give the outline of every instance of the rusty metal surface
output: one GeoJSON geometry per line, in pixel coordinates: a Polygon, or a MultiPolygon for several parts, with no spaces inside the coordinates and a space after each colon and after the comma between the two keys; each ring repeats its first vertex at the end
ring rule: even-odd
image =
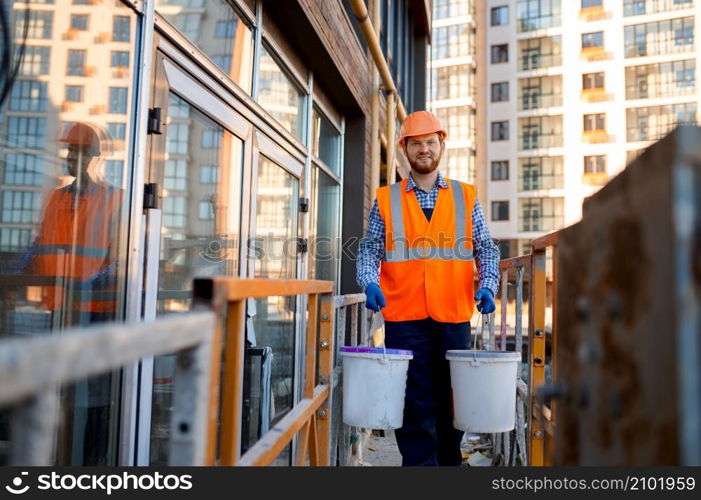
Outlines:
{"type": "Polygon", "coordinates": [[[698,437],[699,397],[692,392],[699,387],[699,305],[701,282],[692,263],[698,264],[699,255],[688,242],[699,230],[698,202],[701,173],[701,141],[701,128],[689,128],[675,132],[650,148],[623,172],[585,202],[582,221],[562,231],[559,237],[557,343],[558,379],[566,384],[567,394],[558,404],[555,464],[608,465],[661,465],[698,464],[699,441],[688,443],[698,437]],[[697,210],[679,211],[680,182],[673,182],[679,171],[686,171],[693,181],[684,196],[695,198],[697,210]],[[687,237],[680,233],[680,228],[690,224],[696,228],[687,237]],[[687,276],[696,276],[689,285],[687,276]]]}

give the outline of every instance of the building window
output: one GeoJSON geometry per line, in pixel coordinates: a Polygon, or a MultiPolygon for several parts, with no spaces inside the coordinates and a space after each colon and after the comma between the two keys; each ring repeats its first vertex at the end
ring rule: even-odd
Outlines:
{"type": "Polygon", "coordinates": [[[435,19],[451,18],[465,16],[469,14],[475,16],[475,3],[471,1],[461,0],[435,0],[433,3],[433,14],[435,19]]]}
{"type": "Polygon", "coordinates": [[[471,139],[475,137],[475,109],[469,106],[454,106],[436,109],[436,114],[444,127],[448,130],[451,138],[456,140],[463,139],[471,139]]]}
{"type": "Polygon", "coordinates": [[[214,165],[204,165],[200,167],[200,184],[217,184],[219,181],[219,168],[214,165]]]}
{"type": "Polygon", "coordinates": [[[119,122],[111,122],[106,125],[111,138],[115,140],[125,140],[126,134],[126,124],[119,122]]]}
{"type": "Polygon", "coordinates": [[[497,45],[491,45],[491,62],[492,64],[508,62],[508,44],[501,44],[497,45]]]}
{"type": "Polygon", "coordinates": [[[42,149],[46,146],[46,118],[41,118],[18,116],[8,116],[7,135],[8,148],[19,148],[42,149]]]}
{"type": "Polygon", "coordinates": [[[555,116],[544,116],[524,118],[519,118],[519,150],[528,150],[546,148],[562,147],[563,142],[562,127],[562,115],[555,116]]]}
{"type": "Polygon", "coordinates": [[[493,201],[491,205],[491,209],[492,221],[509,221],[509,201],[493,201]]]}
{"type": "Polygon", "coordinates": [[[491,180],[496,181],[509,180],[509,160],[504,160],[502,161],[491,161],[491,180]]]}
{"type": "Polygon", "coordinates": [[[599,72],[595,73],[583,74],[582,79],[583,90],[592,90],[596,89],[599,90],[603,90],[605,86],[605,80],[603,72],[599,72]]]}
{"type": "Polygon", "coordinates": [[[660,139],[678,125],[695,125],[697,122],[697,107],[696,103],[684,103],[680,104],[676,104],[628,109],[626,113],[627,123],[627,142],[650,141],[660,139]]]}
{"type": "Polygon", "coordinates": [[[602,0],[581,0],[581,8],[584,9],[592,7],[595,7],[602,6],[603,2],[602,0]]]}
{"type": "Polygon", "coordinates": [[[454,99],[475,94],[475,69],[467,64],[461,64],[459,65],[450,65],[433,69],[433,81],[432,86],[433,96],[433,100],[454,99]]]}
{"type": "Polygon", "coordinates": [[[130,42],[130,18],[127,16],[114,16],[113,21],[113,27],[112,40],[119,42],[130,42]]]}
{"type": "Polygon", "coordinates": [[[545,156],[541,157],[519,158],[519,190],[523,191],[547,189],[561,189],[564,187],[563,156],[545,156]]]}
{"type": "Polygon", "coordinates": [[[236,31],[237,20],[227,20],[223,21],[217,21],[215,28],[215,38],[225,38],[229,39],[233,37],[236,31]]]}
{"type": "Polygon", "coordinates": [[[88,29],[89,16],[84,14],[72,14],[70,20],[70,28],[76,30],[80,30],[84,31],[88,29]]]}
{"type": "Polygon", "coordinates": [[[111,51],[111,67],[129,67],[130,52],[126,51],[111,51]]]}
{"type": "Polygon", "coordinates": [[[546,77],[526,78],[518,80],[519,89],[518,110],[528,110],[558,106],[562,106],[562,76],[548,76],[546,77]]]}
{"type": "Polygon", "coordinates": [[[695,69],[696,63],[695,59],[684,60],[629,67],[625,67],[626,91],[626,99],[638,99],[681,96],[695,94],[696,90],[695,79],[695,69]]]}
{"type": "Polygon", "coordinates": [[[494,141],[509,140],[509,121],[498,121],[491,123],[491,140],[494,141]]]}
{"type": "Polygon", "coordinates": [[[631,16],[648,14],[679,9],[685,9],[693,7],[694,3],[694,0],[624,0],[624,16],[631,16]]]}
{"type": "MultiPolygon", "coordinates": [[[[45,11],[33,10],[29,12],[29,17],[27,23],[27,39],[52,39],[53,15],[53,11],[45,11]]],[[[25,22],[17,22],[15,25],[15,37],[19,40],[23,39],[25,27],[25,22]]],[[[24,21],[24,16],[21,17],[24,21]]]]}
{"type": "Polygon", "coordinates": [[[469,183],[474,183],[476,168],[476,153],[474,149],[468,148],[448,148],[445,152],[446,157],[444,169],[443,173],[445,177],[458,180],[469,183]]]}
{"type": "Polygon", "coordinates": [[[22,251],[28,248],[31,242],[31,229],[11,228],[0,228],[0,251],[9,252],[17,252],[22,251]]]}
{"type": "Polygon", "coordinates": [[[690,52],[694,50],[694,17],[686,17],[634,25],[624,26],[625,58],[690,52]]]}
{"type": "Polygon", "coordinates": [[[203,220],[213,220],[214,218],[213,207],[211,201],[200,201],[198,205],[198,219],[203,220]]]}
{"type": "Polygon", "coordinates": [[[598,113],[596,114],[588,114],[584,115],[583,120],[584,131],[596,131],[605,130],[605,113],[598,113]]]}
{"type": "Polygon", "coordinates": [[[163,223],[165,227],[172,228],[182,228],[186,227],[187,219],[187,198],[180,196],[168,196],[163,199],[163,223]]]}
{"type": "Polygon", "coordinates": [[[519,231],[526,232],[547,232],[556,230],[562,228],[564,224],[564,198],[521,198],[519,212],[519,231]]]}
{"type": "Polygon", "coordinates": [[[117,187],[123,187],[123,172],[124,164],[123,160],[106,160],[105,165],[105,181],[111,185],[117,187]]]}
{"type": "Polygon", "coordinates": [[[603,39],[604,39],[602,30],[598,32],[586,33],[581,35],[581,43],[582,49],[597,48],[602,48],[604,45],[603,39]]]}
{"type": "Polygon", "coordinates": [[[167,142],[166,150],[168,154],[187,154],[189,149],[189,129],[188,124],[182,123],[171,123],[168,125],[167,142]]]}
{"type": "Polygon", "coordinates": [[[169,190],[178,191],[185,191],[187,188],[188,175],[187,162],[185,159],[169,159],[165,161],[164,176],[164,187],[169,190]]]}
{"type": "Polygon", "coordinates": [[[51,47],[26,46],[24,56],[20,65],[19,75],[24,76],[35,76],[48,74],[51,47]]]}
{"type": "Polygon", "coordinates": [[[470,48],[474,48],[474,34],[471,30],[470,26],[466,24],[461,24],[435,28],[432,37],[432,43],[433,59],[435,60],[447,58],[464,56],[470,53],[470,48]]]}
{"type": "Polygon", "coordinates": [[[509,100],[509,91],[508,93],[509,83],[507,82],[500,82],[496,83],[492,83],[491,88],[491,102],[501,102],[509,100]]]}
{"type": "Polygon", "coordinates": [[[198,12],[193,13],[183,12],[179,12],[179,13],[170,17],[175,24],[176,28],[191,40],[197,40],[200,36],[200,29],[202,14],[198,12]]]}
{"type": "Polygon", "coordinates": [[[559,26],[561,25],[561,0],[519,0],[517,6],[517,10],[518,32],[524,32],[559,26]]]}
{"type": "Polygon", "coordinates": [[[231,70],[232,55],[212,55],[211,58],[213,62],[225,72],[228,74],[231,70]]]}
{"type": "Polygon", "coordinates": [[[13,86],[9,104],[9,109],[13,111],[43,112],[47,110],[48,103],[47,92],[47,83],[30,80],[20,80],[15,82],[13,86]]]}
{"type": "Polygon", "coordinates": [[[553,67],[562,65],[562,55],[561,38],[559,35],[552,37],[544,37],[533,39],[519,40],[518,45],[519,56],[518,57],[518,70],[523,71],[535,69],[553,67]]]}
{"type": "Polygon", "coordinates": [[[40,193],[35,191],[22,191],[8,190],[3,192],[2,209],[0,220],[5,223],[29,224],[37,222],[38,216],[40,193]]]}
{"type": "Polygon", "coordinates": [[[128,87],[109,87],[109,101],[108,112],[116,114],[127,114],[127,107],[128,87]]]}
{"type": "Polygon", "coordinates": [[[67,85],[65,89],[65,100],[72,102],[83,102],[83,86],[67,85]]]}
{"type": "Polygon", "coordinates": [[[85,76],[85,64],[86,50],[68,50],[68,56],[67,75],[72,76],[85,76]]]}
{"type": "Polygon", "coordinates": [[[594,156],[584,156],[584,174],[586,175],[606,173],[606,155],[596,155],[594,156]]]}
{"type": "Polygon", "coordinates": [[[261,46],[260,70],[258,74],[258,82],[259,92],[258,101],[272,116],[299,139],[304,141],[304,126],[306,122],[304,108],[304,95],[288,72],[279,64],[266,47],[261,46]]]}
{"type": "Polygon", "coordinates": [[[508,25],[508,6],[499,6],[491,9],[491,26],[497,26],[508,25]]]}
{"type": "Polygon", "coordinates": [[[320,160],[336,174],[340,176],[341,157],[340,159],[341,134],[331,122],[314,106],[312,113],[312,154],[320,160]]]}
{"type": "Polygon", "coordinates": [[[223,136],[223,131],[217,127],[213,129],[204,129],[202,132],[202,149],[219,149],[222,136],[223,136]]]}
{"type": "Polygon", "coordinates": [[[24,153],[8,153],[5,158],[4,184],[13,185],[41,186],[43,182],[43,159],[40,155],[24,153]]]}

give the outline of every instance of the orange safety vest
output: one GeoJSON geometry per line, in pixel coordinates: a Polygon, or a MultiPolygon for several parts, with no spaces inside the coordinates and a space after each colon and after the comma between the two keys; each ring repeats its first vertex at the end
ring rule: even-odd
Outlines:
{"type": "MultiPolygon", "coordinates": [[[[99,184],[92,184],[85,193],[76,193],[71,185],[53,191],[47,202],[39,233],[34,243],[33,272],[40,275],[57,277],[56,285],[42,287],[42,303],[48,309],[54,311],[67,307],[72,303],[71,310],[85,312],[115,312],[117,300],[93,299],[93,292],[98,291],[93,286],[78,287],[79,283],[92,278],[114,261],[111,242],[115,240],[122,197],[122,190],[99,184]]],[[[99,291],[115,290],[115,286],[101,287],[99,291]]]]}
{"type": "Polygon", "coordinates": [[[447,178],[448,189],[440,188],[430,222],[426,218],[413,191],[406,192],[407,178],[398,183],[378,188],[376,192],[378,207],[386,227],[385,256],[380,268],[380,286],[386,301],[386,307],[381,310],[386,321],[403,321],[423,319],[429,317],[441,322],[459,323],[469,321],[473,313],[474,301],[474,271],[472,237],[472,213],[476,197],[475,186],[447,178]]]}

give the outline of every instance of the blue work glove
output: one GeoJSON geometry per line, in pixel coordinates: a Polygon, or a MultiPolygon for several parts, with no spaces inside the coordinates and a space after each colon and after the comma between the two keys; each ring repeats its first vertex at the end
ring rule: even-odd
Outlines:
{"type": "Polygon", "coordinates": [[[485,314],[489,314],[495,311],[496,307],[495,306],[494,298],[493,294],[491,290],[487,288],[480,288],[473,299],[476,301],[478,301],[477,308],[480,313],[485,314]]]}
{"type": "Polygon", "coordinates": [[[367,286],[365,293],[366,293],[366,307],[376,312],[380,311],[380,309],[386,306],[385,299],[379,285],[372,283],[367,286]]]}

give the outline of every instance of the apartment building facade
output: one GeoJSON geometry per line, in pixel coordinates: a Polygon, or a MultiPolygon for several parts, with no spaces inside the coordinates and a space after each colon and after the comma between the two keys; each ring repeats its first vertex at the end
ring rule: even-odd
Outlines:
{"type": "Polygon", "coordinates": [[[581,216],[582,201],[623,168],[645,148],[678,125],[697,123],[700,100],[696,74],[701,60],[697,49],[701,11],[696,0],[487,0],[485,12],[478,22],[484,26],[486,54],[485,68],[487,101],[485,123],[486,159],[479,172],[487,179],[486,208],[493,237],[499,239],[503,256],[527,253],[531,239],[577,221],[581,216]]]}

